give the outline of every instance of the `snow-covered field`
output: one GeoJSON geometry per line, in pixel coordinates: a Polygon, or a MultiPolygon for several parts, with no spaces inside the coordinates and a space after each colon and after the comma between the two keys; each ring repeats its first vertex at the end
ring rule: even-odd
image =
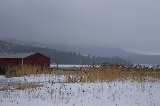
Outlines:
{"type": "Polygon", "coordinates": [[[66,78],[64,76],[46,75],[35,75],[37,76],[32,75],[32,76],[17,77],[11,78],[5,78],[4,76],[0,76],[0,102],[0,106],[160,106],[160,85],[159,81],[149,82],[138,82],[129,80],[123,81],[119,81],[96,83],[65,83],[66,78]],[[43,86],[40,87],[22,90],[16,89],[9,89],[3,90],[1,89],[4,85],[8,83],[9,82],[27,83],[31,83],[35,82],[38,83],[43,86]]]}

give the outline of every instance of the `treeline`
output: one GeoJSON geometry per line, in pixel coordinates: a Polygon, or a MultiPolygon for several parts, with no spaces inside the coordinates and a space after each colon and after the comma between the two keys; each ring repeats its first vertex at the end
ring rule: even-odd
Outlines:
{"type": "Polygon", "coordinates": [[[131,64],[131,62],[121,58],[117,57],[107,58],[109,57],[98,57],[87,55],[89,56],[84,56],[79,53],[71,52],[65,52],[59,51],[55,49],[53,49],[46,47],[34,47],[23,45],[13,44],[8,42],[2,41],[0,41],[0,53],[34,53],[36,52],[41,53],[51,58],[51,63],[66,64],[81,64],[85,65],[96,64],[108,63],[109,64],[122,64],[126,65],[131,64]]]}

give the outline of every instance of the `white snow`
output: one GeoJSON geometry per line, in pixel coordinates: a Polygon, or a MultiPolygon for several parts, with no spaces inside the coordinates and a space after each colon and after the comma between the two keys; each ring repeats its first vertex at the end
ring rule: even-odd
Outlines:
{"type": "MultiPolygon", "coordinates": [[[[63,67],[68,68],[73,67],[71,68],[76,67],[89,67],[91,65],[64,65],[66,64],[62,65],[64,64],[59,64],[58,67],[63,67]]],[[[51,68],[56,67],[58,66],[55,64],[51,64],[50,67],[53,67],[51,68]]]]}
{"type": "Polygon", "coordinates": [[[59,76],[39,75],[35,75],[37,76],[32,75],[32,76],[17,77],[11,78],[5,78],[4,76],[0,76],[1,83],[13,81],[22,82],[38,82],[43,85],[42,87],[32,88],[34,89],[18,90],[10,90],[0,91],[0,106],[160,106],[160,84],[158,81],[152,82],[142,82],[142,83],[134,81],[129,80],[125,81],[103,82],[104,83],[64,83],[65,77],[63,76],[59,76]]]}

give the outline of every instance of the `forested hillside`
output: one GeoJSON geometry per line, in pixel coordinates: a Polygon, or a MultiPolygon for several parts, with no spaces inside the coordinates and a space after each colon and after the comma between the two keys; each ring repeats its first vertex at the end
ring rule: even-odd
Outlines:
{"type": "Polygon", "coordinates": [[[4,41],[0,41],[0,53],[31,53],[36,52],[41,53],[51,58],[51,63],[68,64],[88,64],[86,65],[93,64],[100,64],[104,63],[117,64],[130,64],[132,63],[128,61],[118,57],[106,58],[108,57],[98,57],[87,55],[89,56],[84,56],[79,53],[71,52],[66,52],[58,51],[58,50],[45,47],[46,48],[42,47],[35,47],[23,45],[15,44],[8,42],[4,41]]]}

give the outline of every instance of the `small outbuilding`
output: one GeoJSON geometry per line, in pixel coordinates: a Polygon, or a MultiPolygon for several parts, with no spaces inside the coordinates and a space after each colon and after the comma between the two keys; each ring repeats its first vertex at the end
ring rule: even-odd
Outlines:
{"type": "Polygon", "coordinates": [[[38,53],[17,53],[15,54],[0,54],[0,66],[15,66],[24,65],[24,64],[26,65],[30,65],[44,67],[50,67],[50,58],[42,54],[38,53]]]}

